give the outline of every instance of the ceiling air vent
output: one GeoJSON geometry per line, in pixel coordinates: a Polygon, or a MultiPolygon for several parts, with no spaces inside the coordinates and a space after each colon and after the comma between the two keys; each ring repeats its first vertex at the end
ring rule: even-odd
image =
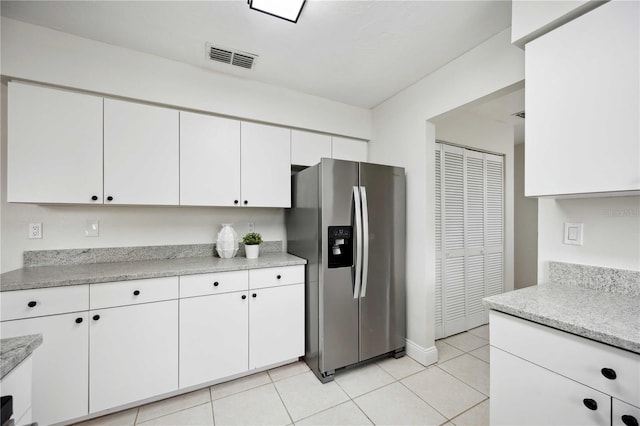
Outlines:
{"type": "Polygon", "coordinates": [[[236,66],[247,69],[253,69],[256,60],[258,56],[253,54],[216,46],[210,43],[206,43],[206,52],[207,56],[210,60],[236,66]]]}
{"type": "Polygon", "coordinates": [[[525,119],[525,111],[520,111],[522,112],[518,112],[511,115],[515,116],[520,117],[520,118],[525,119]]]}

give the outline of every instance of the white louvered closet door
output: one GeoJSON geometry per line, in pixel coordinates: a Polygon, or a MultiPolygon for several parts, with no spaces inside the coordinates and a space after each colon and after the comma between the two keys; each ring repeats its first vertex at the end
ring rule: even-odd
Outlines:
{"type": "Polygon", "coordinates": [[[436,144],[436,289],[435,312],[436,338],[442,338],[487,323],[489,315],[481,302],[484,297],[502,292],[503,270],[503,174],[502,157],[443,144],[436,144]]]}
{"type": "Polygon", "coordinates": [[[485,248],[486,256],[486,295],[489,296],[502,293],[504,284],[504,175],[503,156],[485,154],[486,168],[486,186],[487,190],[486,207],[486,244],[485,248]]]}

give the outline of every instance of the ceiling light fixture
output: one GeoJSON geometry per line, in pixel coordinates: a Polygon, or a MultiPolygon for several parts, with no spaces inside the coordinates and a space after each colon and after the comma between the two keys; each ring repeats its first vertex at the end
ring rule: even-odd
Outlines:
{"type": "Polygon", "coordinates": [[[295,23],[297,22],[306,0],[248,0],[249,7],[252,9],[295,23]]]}

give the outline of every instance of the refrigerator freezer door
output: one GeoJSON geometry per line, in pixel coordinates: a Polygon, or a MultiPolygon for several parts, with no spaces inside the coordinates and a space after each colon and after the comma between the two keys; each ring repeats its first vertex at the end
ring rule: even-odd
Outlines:
{"type": "MultiPolygon", "coordinates": [[[[354,207],[353,187],[358,185],[358,163],[328,159],[322,159],[320,177],[321,185],[321,208],[322,256],[320,272],[319,323],[320,346],[319,351],[319,362],[320,372],[331,372],[336,369],[358,362],[358,314],[359,298],[354,298],[354,267],[328,268],[328,254],[330,249],[327,236],[329,226],[353,225],[354,207]]],[[[354,250],[358,250],[357,244],[354,244],[354,250]]]]}
{"type": "Polygon", "coordinates": [[[361,293],[360,304],[360,320],[359,349],[361,361],[389,352],[403,348],[406,330],[405,307],[405,180],[403,169],[372,164],[360,163],[359,178],[360,186],[366,188],[366,206],[362,206],[368,213],[368,236],[362,238],[368,240],[368,255],[367,270],[362,273],[367,275],[366,294],[361,293]]]}

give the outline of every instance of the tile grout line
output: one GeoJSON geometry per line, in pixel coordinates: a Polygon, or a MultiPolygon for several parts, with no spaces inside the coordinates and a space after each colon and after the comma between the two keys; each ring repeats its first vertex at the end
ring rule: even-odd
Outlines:
{"type": "MultiPolygon", "coordinates": [[[[172,415],[201,406],[206,404],[210,404],[210,402],[204,402],[199,404],[188,407],[185,407],[178,410],[174,411],[155,417],[154,417],[147,419],[143,422],[137,423],[137,419],[138,415],[136,415],[136,425],[142,425],[150,421],[159,419],[168,416],[172,415]]],[[[138,413],[139,411],[139,406],[138,408],[138,413]]]]}
{"type": "Polygon", "coordinates": [[[477,407],[483,403],[491,399],[489,397],[485,398],[485,399],[470,407],[464,411],[458,414],[454,417],[451,419],[449,419],[449,421],[453,421],[455,419],[468,412],[477,407]]]}
{"type": "MultiPolygon", "coordinates": [[[[292,416],[277,387],[273,378],[270,373],[271,370],[267,370],[267,374],[273,387],[285,410],[290,420],[292,425],[295,424],[295,423],[292,416]]],[[[295,377],[296,375],[295,373],[294,375],[288,377],[295,377]]]]}
{"type": "Polygon", "coordinates": [[[413,394],[439,414],[444,418],[446,419],[446,423],[451,420],[450,418],[430,404],[429,403],[405,384],[400,381],[398,382],[413,394]]]}

